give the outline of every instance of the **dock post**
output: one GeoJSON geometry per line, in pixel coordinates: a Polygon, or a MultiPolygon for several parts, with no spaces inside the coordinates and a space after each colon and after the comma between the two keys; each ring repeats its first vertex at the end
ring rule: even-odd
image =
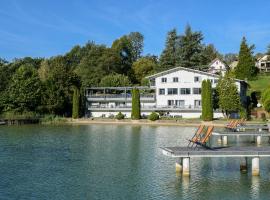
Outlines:
{"type": "Polygon", "coordinates": [[[228,143],[228,136],[222,136],[222,140],[224,145],[227,145],[228,143]]]}
{"type": "Polygon", "coordinates": [[[182,162],[182,158],[179,158],[178,162],[177,160],[175,164],[176,169],[176,173],[181,173],[183,169],[182,162]]]}
{"type": "Polygon", "coordinates": [[[240,171],[246,173],[247,171],[247,157],[243,158],[241,158],[240,165],[240,171]]]}
{"type": "Polygon", "coordinates": [[[260,173],[259,168],[259,157],[256,157],[252,158],[252,175],[255,176],[259,176],[260,173]]]}
{"type": "Polygon", "coordinates": [[[217,141],[219,145],[220,144],[222,143],[222,136],[220,136],[217,141]]]}
{"type": "Polygon", "coordinates": [[[189,176],[190,174],[190,158],[188,157],[184,158],[183,159],[183,176],[189,176]]]}
{"type": "Polygon", "coordinates": [[[262,136],[257,136],[256,141],[257,145],[261,145],[261,140],[262,136]]]}

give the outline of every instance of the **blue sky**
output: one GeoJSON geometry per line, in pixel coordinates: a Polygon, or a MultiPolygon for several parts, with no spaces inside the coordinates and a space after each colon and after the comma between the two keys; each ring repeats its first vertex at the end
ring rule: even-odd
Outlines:
{"type": "Polygon", "coordinates": [[[177,28],[180,34],[188,22],[194,30],[199,30],[204,33],[204,43],[213,43],[221,53],[235,52],[239,52],[239,46],[242,36],[246,36],[249,43],[255,44],[256,48],[255,52],[264,52],[268,44],[270,44],[270,24],[269,17],[270,1],[266,0],[169,0],[135,0],[131,1],[125,0],[103,0],[98,1],[84,0],[1,0],[0,13],[0,57],[10,60],[16,57],[18,58],[26,56],[39,57],[48,57],[65,53],[70,50],[73,46],[78,44],[82,45],[89,41],[94,41],[99,44],[111,45],[113,40],[132,31],[140,31],[145,37],[145,43],[144,54],[149,53],[159,55],[164,47],[166,33],[173,28],[177,28]]]}

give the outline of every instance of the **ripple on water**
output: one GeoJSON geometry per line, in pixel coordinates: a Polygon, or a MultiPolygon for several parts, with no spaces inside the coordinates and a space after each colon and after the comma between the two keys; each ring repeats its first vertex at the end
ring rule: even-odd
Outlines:
{"type": "MultiPolygon", "coordinates": [[[[186,138],[190,138],[196,128],[144,126],[85,125],[81,126],[36,126],[0,127],[0,199],[103,199],[203,199],[211,200],[222,199],[269,199],[270,193],[270,159],[260,159],[261,177],[252,177],[250,173],[241,174],[239,168],[239,159],[217,158],[199,158],[191,160],[191,177],[183,177],[175,172],[175,159],[163,156],[158,147],[183,145],[187,144],[186,138]]],[[[235,145],[246,145],[253,138],[245,138],[236,143],[229,137],[229,143],[235,145]]],[[[263,145],[268,145],[266,140],[263,145]]]]}

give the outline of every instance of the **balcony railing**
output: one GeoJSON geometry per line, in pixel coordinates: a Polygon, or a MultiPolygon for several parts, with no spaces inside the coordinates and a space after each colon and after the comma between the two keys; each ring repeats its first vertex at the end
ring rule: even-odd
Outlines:
{"type": "MultiPolygon", "coordinates": [[[[131,101],[132,97],[132,95],[130,94],[110,94],[102,95],[98,95],[92,94],[94,95],[86,95],[87,99],[90,100],[98,101],[99,100],[124,100],[131,101]]],[[[140,97],[141,100],[153,100],[154,102],[155,98],[155,94],[141,94],[140,97]]]]}
{"type": "MultiPolygon", "coordinates": [[[[183,110],[181,111],[188,110],[195,110],[199,111],[201,110],[201,106],[190,106],[192,105],[184,106],[148,106],[142,105],[141,108],[142,110],[159,111],[178,111],[183,110]]],[[[127,110],[125,111],[131,110],[132,107],[130,106],[123,106],[125,105],[119,106],[114,106],[100,105],[94,106],[96,105],[90,105],[88,108],[88,110],[100,110],[104,111],[109,110],[127,110]]]]}

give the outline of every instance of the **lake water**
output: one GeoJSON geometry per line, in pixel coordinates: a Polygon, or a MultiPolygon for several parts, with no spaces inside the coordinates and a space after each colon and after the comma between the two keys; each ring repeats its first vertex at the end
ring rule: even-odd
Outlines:
{"type": "MultiPolygon", "coordinates": [[[[148,199],[225,199],[270,199],[270,158],[260,158],[260,167],[261,173],[260,177],[252,177],[250,171],[246,174],[241,174],[239,168],[239,159],[235,158],[198,158],[191,159],[191,176],[187,178],[175,173],[175,159],[163,156],[159,147],[182,145],[187,145],[186,138],[190,138],[196,128],[142,126],[92,125],[70,126],[0,126],[0,199],[63,199],[67,200],[86,199],[105,199],[130,200],[137,199],[141,200],[148,199]]],[[[230,144],[237,145],[245,145],[244,141],[251,141],[251,137],[243,139],[238,143],[233,143],[229,137],[230,144]]],[[[263,145],[268,145],[266,140],[263,145]]]]}

